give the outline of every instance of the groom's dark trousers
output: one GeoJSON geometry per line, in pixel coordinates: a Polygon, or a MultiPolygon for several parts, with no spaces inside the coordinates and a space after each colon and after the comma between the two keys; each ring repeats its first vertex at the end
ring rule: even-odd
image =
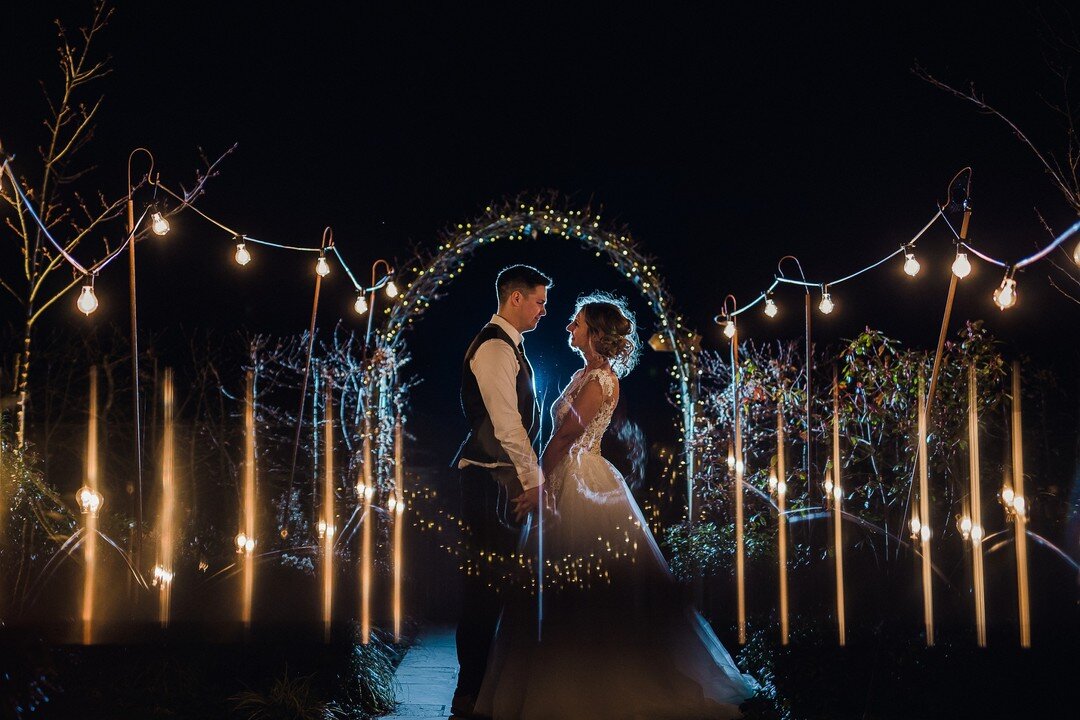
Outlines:
{"type": "Polygon", "coordinates": [[[500,589],[507,591],[507,582],[500,575],[508,570],[510,554],[516,551],[520,531],[504,521],[508,512],[506,491],[492,476],[489,470],[476,466],[467,466],[460,471],[460,517],[463,521],[464,547],[469,549],[468,557],[475,565],[463,577],[462,610],[456,636],[457,651],[460,670],[457,693],[476,696],[483,681],[489,649],[494,637],[503,603],[500,589]],[[494,552],[496,560],[492,562],[478,556],[494,552]]]}

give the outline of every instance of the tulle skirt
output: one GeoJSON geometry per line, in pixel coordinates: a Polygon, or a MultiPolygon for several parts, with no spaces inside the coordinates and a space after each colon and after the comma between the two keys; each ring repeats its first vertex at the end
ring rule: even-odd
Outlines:
{"type": "Polygon", "coordinates": [[[566,460],[547,480],[560,484],[557,516],[524,527],[521,551],[543,570],[543,582],[511,592],[499,626],[476,707],[477,712],[502,720],[731,718],[741,717],[737,705],[752,696],[757,683],[741,673],[708,624],[685,600],[681,588],[676,584],[641,512],[618,471],[598,454],[583,454],[566,460]]]}

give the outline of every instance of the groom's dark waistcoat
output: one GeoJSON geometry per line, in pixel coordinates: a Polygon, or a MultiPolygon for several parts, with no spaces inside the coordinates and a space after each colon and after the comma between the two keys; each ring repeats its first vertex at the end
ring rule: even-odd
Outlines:
{"type": "Polygon", "coordinates": [[[519,413],[530,441],[535,448],[540,430],[540,411],[535,398],[531,368],[520,346],[516,345],[508,334],[496,324],[490,323],[482,329],[469,346],[463,362],[461,389],[461,404],[470,428],[470,433],[461,447],[454,461],[455,467],[461,458],[481,463],[511,463],[510,458],[494,434],[494,428],[481,394],[478,382],[470,366],[471,360],[482,344],[493,339],[508,343],[518,356],[519,368],[516,378],[516,389],[519,413]]]}

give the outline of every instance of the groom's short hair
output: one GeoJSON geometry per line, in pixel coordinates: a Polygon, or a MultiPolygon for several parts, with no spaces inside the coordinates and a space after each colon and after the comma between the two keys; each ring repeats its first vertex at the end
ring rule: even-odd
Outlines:
{"type": "Polygon", "coordinates": [[[522,264],[505,267],[498,275],[496,281],[497,298],[500,306],[505,303],[513,292],[520,291],[525,294],[540,286],[550,288],[553,284],[552,280],[534,267],[522,264]]]}

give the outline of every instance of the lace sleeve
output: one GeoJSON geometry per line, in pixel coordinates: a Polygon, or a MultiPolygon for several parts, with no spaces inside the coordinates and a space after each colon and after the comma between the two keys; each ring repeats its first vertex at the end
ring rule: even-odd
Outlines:
{"type": "Polygon", "coordinates": [[[615,388],[615,381],[612,374],[601,369],[592,370],[592,375],[597,379],[603,393],[605,399],[610,399],[613,397],[615,388]]]}

